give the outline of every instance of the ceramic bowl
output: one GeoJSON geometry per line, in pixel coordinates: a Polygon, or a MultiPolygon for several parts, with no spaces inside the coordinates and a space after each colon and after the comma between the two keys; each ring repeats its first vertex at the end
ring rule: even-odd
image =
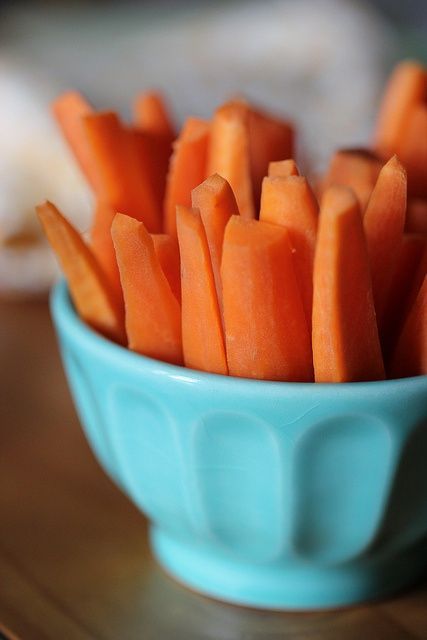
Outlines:
{"type": "Polygon", "coordinates": [[[70,386],[87,438],[105,471],[150,520],[152,549],[160,564],[173,576],[194,589],[223,600],[263,608],[313,609],[342,606],[382,597],[414,582],[427,566],[427,376],[389,381],[345,384],[281,383],[249,380],[202,373],[147,358],[111,343],[87,327],[76,315],[64,283],[59,283],[52,293],[52,313],[70,386]]]}

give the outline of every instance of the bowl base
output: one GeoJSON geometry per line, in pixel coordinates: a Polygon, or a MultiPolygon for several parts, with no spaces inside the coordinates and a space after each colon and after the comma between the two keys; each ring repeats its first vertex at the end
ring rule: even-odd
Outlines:
{"type": "Polygon", "coordinates": [[[267,563],[252,563],[244,559],[238,559],[215,547],[199,546],[173,537],[157,527],[153,527],[150,534],[152,549],[161,566],[181,583],[205,595],[235,604],[264,609],[287,610],[313,610],[344,607],[385,597],[415,583],[425,571],[427,558],[427,546],[425,542],[401,556],[388,556],[384,559],[359,559],[355,562],[333,567],[321,567],[299,560],[267,563]]]}

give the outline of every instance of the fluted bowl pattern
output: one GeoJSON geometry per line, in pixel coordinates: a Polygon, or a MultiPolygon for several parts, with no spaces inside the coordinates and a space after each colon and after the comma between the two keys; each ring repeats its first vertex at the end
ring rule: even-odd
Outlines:
{"type": "Polygon", "coordinates": [[[203,592],[232,602],[268,608],[317,608],[338,606],[382,596],[416,580],[427,564],[427,376],[393,381],[332,385],[263,382],[212,375],[162,363],[128,351],[102,338],[82,323],[72,308],[64,282],[58,284],[52,294],[52,311],[67,375],[81,420],[91,446],[106,472],[150,519],[153,550],[162,565],[179,580],[203,592]]]}

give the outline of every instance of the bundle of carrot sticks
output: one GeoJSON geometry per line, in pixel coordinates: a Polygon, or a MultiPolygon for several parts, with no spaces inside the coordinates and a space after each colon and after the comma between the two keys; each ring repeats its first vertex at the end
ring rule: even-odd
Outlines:
{"type": "Polygon", "coordinates": [[[367,381],[427,374],[427,69],[415,62],[403,62],[394,69],[382,99],[373,145],[369,148],[338,150],[333,156],[325,173],[310,184],[293,159],[294,135],[293,126],[238,99],[219,106],[210,121],[188,117],[177,137],[162,96],[145,92],[135,100],[133,125],[125,125],[115,112],[98,112],[77,92],[64,93],[53,104],[53,113],[95,195],[96,209],[88,243],[51,202],[36,207],[49,241],[61,263],[75,307],[84,321],[108,338],[149,357],[211,373],[264,380],[311,382],[367,381]]]}

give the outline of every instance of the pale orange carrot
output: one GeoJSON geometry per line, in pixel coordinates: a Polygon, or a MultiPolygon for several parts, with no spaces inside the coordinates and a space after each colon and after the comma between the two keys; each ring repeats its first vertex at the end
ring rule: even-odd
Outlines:
{"type": "Polygon", "coordinates": [[[416,233],[427,234],[427,200],[419,198],[411,198],[408,202],[407,206],[405,226],[405,231],[412,233],[416,233]]]}
{"type": "MultiPolygon", "coordinates": [[[[420,234],[412,233],[405,233],[398,253],[390,287],[384,314],[384,319],[381,338],[384,353],[388,355],[395,345],[397,337],[399,334],[408,311],[408,300],[417,278],[417,274],[423,255],[427,248],[427,238],[420,234]]],[[[412,295],[415,300],[421,282],[418,284],[417,291],[412,295]]]]}
{"type": "Polygon", "coordinates": [[[90,244],[91,248],[108,279],[118,298],[123,298],[118,267],[114,248],[111,235],[111,228],[112,222],[116,213],[115,209],[101,201],[97,201],[92,226],[90,232],[90,244]]]}
{"type": "Polygon", "coordinates": [[[296,163],[292,158],[284,160],[269,162],[268,169],[268,177],[279,177],[300,176],[299,171],[296,163]]]}
{"type": "Polygon", "coordinates": [[[398,341],[393,357],[390,370],[391,376],[396,378],[421,375],[427,374],[427,276],[425,276],[417,297],[409,314],[406,321],[398,341]]]}
{"type": "Polygon", "coordinates": [[[164,136],[172,141],[176,136],[173,124],[167,107],[163,97],[159,93],[150,91],[142,93],[137,96],[134,105],[134,116],[136,125],[143,130],[161,137],[164,136]]]}
{"type": "Polygon", "coordinates": [[[108,204],[117,211],[123,212],[144,222],[150,231],[155,232],[160,229],[160,214],[152,187],[141,163],[140,155],[137,150],[134,132],[123,127],[115,112],[104,112],[90,115],[83,118],[84,130],[91,154],[94,171],[97,175],[98,195],[99,200],[108,204]]]}
{"type": "Polygon", "coordinates": [[[93,108],[81,94],[75,91],[69,91],[62,94],[52,103],[51,107],[55,118],[58,123],[63,135],[75,157],[83,173],[92,187],[96,190],[98,174],[94,169],[92,155],[86,137],[83,125],[83,117],[94,113],[93,108]]]}
{"type": "Polygon", "coordinates": [[[314,267],[313,326],[312,340],[315,377],[316,382],[344,382],[384,379],[384,369],[376,321],[369,266],[369,261],[358,202],[352,191],[344,187],[336,186],[328,188],[322,199],[314,267]]]}
{"type": "Polygon", "coordinates": [[[408,173],[408,190],[411,196],[417,197],[427,198],[427,103],[416,106],[408,113],[401,139],[397,147],[397,152],[408,173]]]}
{"type": "Polygon", "coordinates": [[[82,319],[99,332],[111,339],[122,344],[126,342],[124,327],[123,308],[121,300],[117,298],[96,258],[81,236],[76,230],[51,202],[46,202],[36,208],[38,216],[43,226],[45,233],[50,244],[57,256],[68,283],[69,291],[78,312],[82,319]]]}
{"type": "Polygon", "coordinates": [[[411,61],[404,61],[396,66],[390,77],[384,93],[376,127],[374,142],[375,149],[380,156],[387,159],[396,152],[401,155],[399,147],[403,137],[409,113],[413,107],[426,99],[427,93],[427,71],[421,64],[411,61]]]}
{"type": "Polygon", "coordinates": [[[210,123],[196,118],[188,118],[183,127],[178,138],[174,144],[174,148],[170,163],[169,172],[167,177],[164,210],[164,229],[166,233],[176,236],[176,205],[191,206],[191,190],[202,182],[206,176],[206,171],[210,133],[210,123]]]}
{"type": "Polygon", "coordinates": [[[240,213],[246,219],[255,218],[255,213],[251,175],[250,147],[249,134],[249,109],[243,102],[235,101],[224,104],[216,111],[213,120],[207,170],[207,175],[218,174],[228,181],[234,192],[240,213]]]}
{"type": "Polygon", "coordinates": [[[263,183],[261,201],[260,220],[281,225],[287,228],[295,262],[295,271],[303,302],[308,325],[311,332],[312,303],[313,291],[313,266],[318,218],[318,206],[317,201],[306,179],[301,176],[289,176],[288,178],[278,177],[265,177],[263,183]]]}
{"type": "Polygon", "coordinates": [[[261,195],[262,180],[267,174],[269,170],[269,163],[272,161],[278,161],[293,157],[294,135],[292,126],[287,122],[279,119],[264,112],[252,108],[249,111],[249,139],[250,161],[251,176],[254,196],[255,208],[258,209],[261,195]]]}
{"type": "Polygon", "coordinates": [[[230,217],[239,213],[235,197],[233,192],[228,182],[218,174],[214,174],[208,178],[200,185],[192,191],[192,206],[199,209],[206,234],[210,253],[212,266],[217,294],[220,307],[222,310],[222,290],[220,270],[221,266],[223,240],[225,228],[230,217]]]}
{"type": "Polygon", "coordinates": [[[224,315],[227,359],[230,375],[268,380],[309,381],[313,378],[312,359],[309,335],[302,302],[295,275],[291,249],[286,228],[254,220],[246,220],[239,216],[231,216],[225,231],[221,271],[222,276],[224,315]]]}
{"type": "Polygon", "coordinates": [[[161,266],[155,250],[153,240],[142,222],[122,214],[116,214],[112,226],[112,235],[117,257],[125,303],[125,315],[126,329],[130,349],[150,357],[176,364],[182,364],[181,319],[180,305],[173,293],[161,266]]]}
{"type": "Polygon", "coordinates": [[[339,150],[333,154],[327,172],[322,181],[321,188],[322,192],[329,187],[335,185],[346,186],[352,188],[358,198],[363,213],[376,181],[382,165],[381,161],[370,151],[365,149],[345,149],[339,150]]]}
{"type": "Polygon", "coordinates": [[[176,238],[165,234],[152,234],[152,238],[154,243],[154,247],[159,261],[165,275],[168,281],[172,291],[179,302],[181,301],[181,285],[180,262],[179,246],[176,238]]]}
{"type": "Polygon", "coordinates": [[[199,211],[185,207],[177,206],[177,229],[181,261],[182,313],[182,336],[184,360],[186,366],[191,368],[224,375],[228,374],[221,318],[206,235],[199,211]]]}
{"type": "Polygon", "coordinates": [[[407,190],[406,172],[396,156],[393,156],[382,168],[377,181],[367,205],[363,221],[370,263],[374,300],[379,327],[382,327],[385,306],[389,293],[393,271],[399,249],[401,244],[405,222],[407,190]]]}

